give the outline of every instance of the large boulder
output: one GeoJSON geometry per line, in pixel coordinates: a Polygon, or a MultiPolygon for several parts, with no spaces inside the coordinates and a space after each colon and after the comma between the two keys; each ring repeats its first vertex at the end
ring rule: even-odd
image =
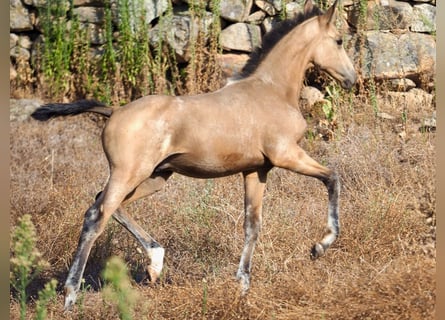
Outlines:
{"type": "MultiPolygon", "coordinates": [[[[145,23],[149,24],[150,23],[157,18],[158,18],[167,10],[168,6],[168,0],[129,0],[129,7],[136,10],[130,15],[138,18],[141,16],[142,10],[145,12],[145,23]]],[[[120,22],[120,18],[119,7],[120,3],[119,0],[111,0],[111,8],[113,16],[113,22],[118,26],[120,22]]],[[[133,26],[137,24],[136,21],[132,21],[129,23],[133,26]]]]}
{"type": "Polygon", "coordinates": [[[30,13],[28,9],[22,4],[21,0],[10,0],[10,31],[14,32],[18,32],[27,31],[33,30],[33,25],[34,15],[30,13]]]}
{"type": "Polygon", "coordinates": [[[380,1],[372,0],[367,1],[367,7],[363,10],[361,1],[357,1],[351,8],[348,13],[348,21],[356,27],[358,27],[362,18],[362,16],[365,12],[364,23],[362,27],[366,30],[382,30],[403,29],[407,29],[410,27],[413,17],[413,8],[409,3],[395,0],[382,0],[380,1]]]}
{"type": "Polygon", "coordinates": [[[436,58],[436,45],[435,38],[430,35],[409,32],[399,35],[391,33],[386,33],[374,31],[370,31],[365,34],[364,46],[360,48],[360,41],[357,36],[351,41],[356,41],[355,45],[351,49],[356,61],[361,60],[361,73],[365,78],[374,77],[379,79],[406,78],[411,78],[420,82],[419,76],[433,77],[435,72],[436,58]],[[362,58],[359,58],[360,54],[362,58]]]}
{"type": "Polygon", "coordinates": [[[224,29],[221,33],[221,44],[223,49],[229,51],[235,50],[245,52],[251,52],[257,47],[261,45],[261,28],[257,25],[248,24],[244,23],[236,23],[231,25],[224,29]]]}

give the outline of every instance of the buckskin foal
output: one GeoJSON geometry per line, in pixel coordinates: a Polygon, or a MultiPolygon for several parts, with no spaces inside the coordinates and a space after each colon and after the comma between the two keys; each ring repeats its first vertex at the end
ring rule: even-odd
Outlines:
{"type": "Polygon", "coordinates": [[[337,80],[343,88],[350,89],[356,81],[356,72],[342,45],[342,38],[335,26],[337,0],[325,13],[307,0],[303,12],[293,20],[285,22],[275,34],[279,35],[266,50],[256,52],[257,64],[240,79],[234,80],[216,92],[190,96],[171,96],[153,95],[140,98],[122,107],[109,107],[95,101],[87,100],[64,104],[47,104],[36,110],[32,116],[36,119],[44,121],[54,116],[72,115],[84,112],[95,112],[109,117],[102,134],[103,147],[109,163],[110,176],[103,190],[98,195],[94,203],[86,212],[78,245],[65,285],[65,309],[69,309],[75,302],[84,270],[91,248],[111,216],[132,233],[146,250],[151,262],[147,269],[152,282],[157,280],[162,269],[165,250],[124,211],[124,205],[160,190],[173,172],[196,178],[215,178],[239,173],[243,173],[245,193],[245,241],[236,275],[240,282],[242,294],[249,289],[252,257],[261,226],[262,200],[268,172],[275,166],[320,179],[328,189],[328,232],[320,242],[315,244],[311,251],[311,258],[322,256],[339,235],[339,179],[336,173],[313,160],[298,144],[305,132],[306,124],[299,110],[298,101],[305,72],[310,65],[316,65],[337,80]]]}

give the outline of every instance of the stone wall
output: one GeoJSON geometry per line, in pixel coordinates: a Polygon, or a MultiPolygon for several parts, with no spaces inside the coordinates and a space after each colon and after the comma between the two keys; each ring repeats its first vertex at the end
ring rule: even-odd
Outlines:
{"type": "MultiPolygon", "coordinates": [[[[340,2],[343,7],[343,18],[351,28],[351,34],[347,37],[346,46],[365,78],[372,76],[378,79],[406,79],[413,86],[428,88],[433,87],[436,58],[436,0],[413,0],[409,1],[383,0],[344,0],[340,2]],[[367,13],[364,30],[358,34],[355,30],[359,22],[360,2],[367,3],[367,13]]],[[[304,0],[220,0],[220,13],[222,30],[220,38],[223,52],[219,59],[227,76],[232,76],[242,67],[251,51],[261,43],[261,37],[285,14],[290,17],[302,9],[304,0]]],[[[38,10],[46,5],[46,0],[10,0],[10,79],[16,76],[16,67],[19,60],[27,62],[31,59],[33,45],[41,33],[38,10]]],[[[196,34],[190,30],[206,29],[213,20],[209,1],[205,17],[199,26],[189,12],[188,0],[173,0],[174,14],[168,28],[167,40],[174,49],[180,62],[188,62],[189,43],[196,34]]],[[[67,13],[72,1],[74,8],[69,14],[76,14],[84,27],[90,30],[91,47],[99,47],[104,44],[104,0],[66,0],[67,13]]],[[[150,40],[154,42],[159,35],[156,22],[158,17],[166,12],[169,0],[143,0],[146,11],[146,21],[152,23],[153,27],[150,32],[150,40]]],[[[116,0],[111,0],[115,26],[119,23],[116,0]]],[[[315,1],[316,3],[333,1],[315,1]]]]}

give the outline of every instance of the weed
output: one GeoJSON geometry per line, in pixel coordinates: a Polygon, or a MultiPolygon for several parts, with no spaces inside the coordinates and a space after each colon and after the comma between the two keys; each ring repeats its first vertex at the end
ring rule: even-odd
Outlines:
{"type": "Polygon", "coordinates": [[[20,218],[17,226],[14,231],[12,238],[12,257],[10,258],[11,268],[10,278],[12,287],[17,291],[20,305],[20,319],[25,319],[27,306],[27,287],[40,273],[48,265],[47,262],[42,259],[41,254],[35,247],[37,239],[35,227],[31,220],[31,216],[29,214],[25,214],[20,218]]]}
{"type": "Polygon", "coordinates": [[[325,115],[327,120],[330,122],[334,121],[336,117],[335,114],[335,108],[339,101],[339,88],[337,84],[332,84],[334,85],[329,85],[326,87],[326,91],[328,96],[325,100],[322,106],[322,109],[325,115]]]}
{"type": "Polygon", "coordinates": [[[82,27],[76,15],[74,15],[71,20],[72,22],[71,27],[73,30],[73,45],[72,58],[70,64],[70,71],[73,75],[71,93],[76,99],[90,95],[94,89],[94,77],[91,72],[93,66],[90,57],[90,46],[88,29],[82,27]]]}
{"type": "Polygon", "coordinates": [[[115,51],[113,44],[113,29],[111,13],[110,3],[111,2],[107,1],[104,11],[104,24],[105,44],[103,49],[103,53],[100,58],[101,71],[98,76],[99,80],[105,88],[101,89],[99,88],[96,92],[96,96],[98,96],[100,100],[107,103],[111,103],[113,94],[112,93],[113,87],[112,83],[114,82],[117,70],[117,59],[115,51]]]}
{"type": "MultiPolygon", "coordinates": [[[[191,57],[190,61],[187,67],[187,90],[189,94],[193,94],[217,90],[220,86],[221,72],[221,68],[217,61],[217,56],[222,50],[220,45],[219,38],[221,30],[220,17],[220,0],[211,0],[210,5],[212,12],[212,20],[208,28],[206,25],[207,13],[205,9],[206,5],[206,1],[198,0],[193,2],[190,6],[191,17],[193,22],[191,24],[192,28],[198,26],[198,29],[196,38],[192,36],[192,42],[190,45],[191,57]]],[[[191,29],[191,34],[196,33],[191,29]]]]}
{"type": "Polygon", "coordinates": [[[43,34],[43,54],[41,58],[42,77],[41,82],[45,91],[52,97],[60,98],[68,93],[70,84],[70,69],[69,69],[73,47],[74,30],[68,28],[66,13],[70,8],[66,7],[67,2],[63,0],[48,0],[47,5],[39,10],[39,15],[41,19],[43,34]]]}
{"type": "Polygon", "coordinates": [[[202,292],[202,315],[204,319],[207,313],[208,308],[207,303],[208,305],[208,289],[207,280],[205,279],[203,279],[202,283],[203,287],[202,292]]]}
{"type": "Polygon", "coordinates": [[[377,96],[377,89],[375,81],[373,77],[371,77],[369,81],[369,96],[372,108],[373,108],[375,116],[379,111],[379,106],[377,96]]]}
{"type": "Polygon", "coordinates": [[[36,80],[34,76],[33,71],[29,63],[26,59],[18,57],[16,60],[16,71],[17,75],[15,79],[11,81],[10,90],[15,94],[27,96],[30,92],[30,88],[34,86],[36,80]]]}
{"type": "Polygon", "coordinates": [[[86,279],[82,278],[81,283],[80,293],[79,298],[76,304],[78,308],[79,317],[78,318],[80,319],[84,319],[85,313],[84,306],[84,302],[86,294],[87,293],[89,288],[90,288],[90,285],[85,285],[85,280],[86,279]]]}
{"type": "Polygon", "coordinates": [[[120,258],[114,256],[109,259],[103,272],[103,277],[107,283],[103,291],[104,298],[113,304],[117,305],[120,320],[131,320],[133,316],[131,316],[133,308],[139,297],[136,291],[132,289],[129,277],[128,276],[126,267],[124,263],[120,258]]]}
{"type": "Polygon", "coordinates": [[[43,289],[39,291],[38,297],[39,295],[39,297],[36,303],[36,320],[46,320],[47,318],[47,306],[50,301],[56,297],[56,292],[57,280],[53,279],[50,282],[46,283],[43,289]]]}

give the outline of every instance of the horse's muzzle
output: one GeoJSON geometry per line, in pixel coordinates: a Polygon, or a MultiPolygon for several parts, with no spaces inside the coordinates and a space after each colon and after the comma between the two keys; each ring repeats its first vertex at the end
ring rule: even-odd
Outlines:
{"type": "Polygon", "coordinates": [[[349,77],[347,77],[341,81],[341,85],[343,89],[350,90],[356,82],[357,78],[357,76],[355,73],[349,77]]]}

